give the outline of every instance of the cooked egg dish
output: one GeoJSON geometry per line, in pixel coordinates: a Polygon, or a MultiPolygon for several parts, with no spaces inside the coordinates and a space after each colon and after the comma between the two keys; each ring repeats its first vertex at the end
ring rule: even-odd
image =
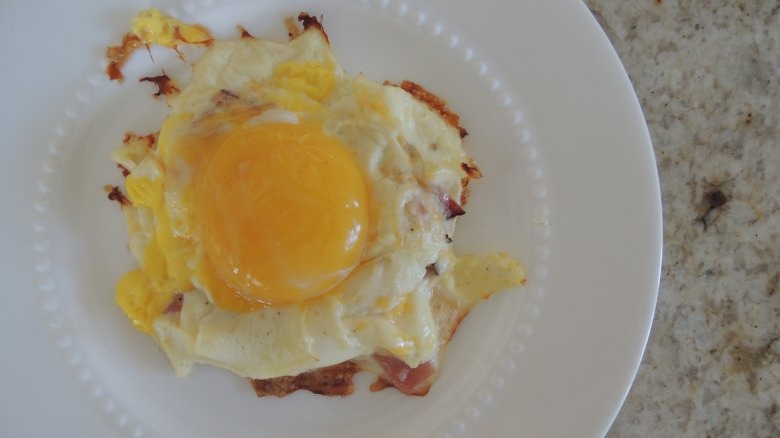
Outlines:
{"type": "Polygon", "coordinates": [[[157,134],[144,136],[129,135],[111,157],[125,172],[123,209],[129,235],[129,249],[139,266],[118,280],[115,300],[136,328],[152,337],[168,357],[178,376],[186,376],[196,363],[214,365],[248,378],[262,380],[296,375],[351,361],[407,393],[425,393],[435,372],[426,373],[423,389],[400,386],[390,368],[436,369],[453,330],[474,305],[494,292],[525,283],[522,267],[507,254],[457,255],[452,244],[457,216],[463,213],[468,181],[481,175],[465,149],[457,121],[435,100],[421,98],[425,90],[377,83],[345,72],[333,56],[327,36],[318,21],[302,13],[304,29],[284,43],[245,36],[235,40],[212,40],[203,26],[193,27],[151,9],[136,16],[131,34],[140,45],[201,44],[209,48],[193,67],[192,79],[175,94],[167,95],[170,111],[157,134]]]}

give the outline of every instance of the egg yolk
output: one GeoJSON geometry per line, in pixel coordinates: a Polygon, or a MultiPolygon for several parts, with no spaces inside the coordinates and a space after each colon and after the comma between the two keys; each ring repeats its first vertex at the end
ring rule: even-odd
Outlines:
{"type": "MultiPolygon", "coordinates": [[[[294,124],[286,123],[253,124],[245,122],[211,138],[210,157],[197,163],[191,193],[195,223],[198,228],[209,271],[221,280],[222,286],[208,287],[217,305],[230,310],[250,310],[261,305],[280,305],[306,300],[326,293],[348,275],[358,262],[364,245],[368,218],[368,193],[362,174],[351,153],[337,140],[323,133],[320,125],[311,123],[294,124]]],[[[214,286],[213,275],[207,275],[206,286],[214,286]]]]}

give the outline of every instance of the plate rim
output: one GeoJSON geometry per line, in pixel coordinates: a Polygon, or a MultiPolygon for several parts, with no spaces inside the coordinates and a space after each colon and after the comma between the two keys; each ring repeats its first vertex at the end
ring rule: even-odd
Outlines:
{"type": "MultiPolygon", "coordinates": [[[[654,312],[654,308],[657,297],[661,271],[662,241],[663,237],[662,232],[661,212],[660,193],[660,184],[658,180],[657,170],[655,176],[655,186],[658,195],[657,200],[657,209],[659,222],[658,233],[659,242],[657,247],[658,251],[657,273],[656,278],[657,278],[655,291],[652,303],[652,308],[649,314],[644,332],[642,347],[643,351],[649,338],[652,319],[654,312]]],[[[649,132],[642,116],[642,123],[644,126],[644,133],[646,136],[646,145],[650,150],[650,155],[652,159],[652,166],[657,169],[654,157],[652,155],[652,144],[649,132]]],[[[630,388],[630,381],[629,385],[625,387],[620,403],[614,408],[614,414],[607,424],[608,428],[619,411],[620,406],[627,395],[630,388]]],[[[632,375],[632,381],[638,369],[641,359],[641,355],[637,358],[632,375]]],[[[595,26],[599,27],[595,20],[585,6],[580,3],[580,8],[585,8],[587,13],[595,26]]],[[[641,116],[641,108],[635,94],[634,95],[635,106],[634,110],[638,110],[641,116]]],[[[41,227],[41,223],[35,222],[33,225],[33,231],[37,232],[36,230],[41,227]]],[[[619,64],[620,61],[611,45],[609,45],[613,55],[619,64]]],[[[393,5],[398,2],[382,2],[382,4],[389,5],[393,5]]],[[[625,80],[628,81],[628,77],[621,65],[621,70],[625,76],[625,80]]],[[[36,210],[44,208],[39,205],[35,205],[36,210]]],[[[43,173],[48,172],[45,162],[43,173]]],[[[432,5],[436,2],[430,2],[424,6],[432,5]]],[[[598,28],[604,38],[606,38],[600,28],[598,28]]],[[[94,82],[91,77],[88,81],[94,82]]]]}

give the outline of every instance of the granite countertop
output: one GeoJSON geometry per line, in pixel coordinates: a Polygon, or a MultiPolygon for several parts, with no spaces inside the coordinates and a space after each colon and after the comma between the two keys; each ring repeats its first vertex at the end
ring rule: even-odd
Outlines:
{"type": "Polygon", "coordinates": [[[664,246],[661,285],[653,328],[640,370],[628,397],[608,436],[721,437],[730,436],[779,437],[780,429],[780,177],[780,2],[774,0],[720,0],[688,2],[667,0],[585,0],[612,41],[637,91],[650,129],[659,170],[664,214],[664,246]]]}

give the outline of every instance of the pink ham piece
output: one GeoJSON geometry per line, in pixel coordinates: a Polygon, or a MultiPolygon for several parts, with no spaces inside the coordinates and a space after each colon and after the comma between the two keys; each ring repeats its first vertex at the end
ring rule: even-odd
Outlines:
{"type": "Polygon", "coordinates": [[[405,395],[416,396],[425,396],[428,392],[432,384],[437,371],[437,365],[432,361],[421,364],[415,368],[411,368],[403,361],[394,357],[378,355],[374,354],[374,359],[383,369],[384,375],[378,379],[371,389],[377,391],[392,386],[396,388],[405,395]]]}

